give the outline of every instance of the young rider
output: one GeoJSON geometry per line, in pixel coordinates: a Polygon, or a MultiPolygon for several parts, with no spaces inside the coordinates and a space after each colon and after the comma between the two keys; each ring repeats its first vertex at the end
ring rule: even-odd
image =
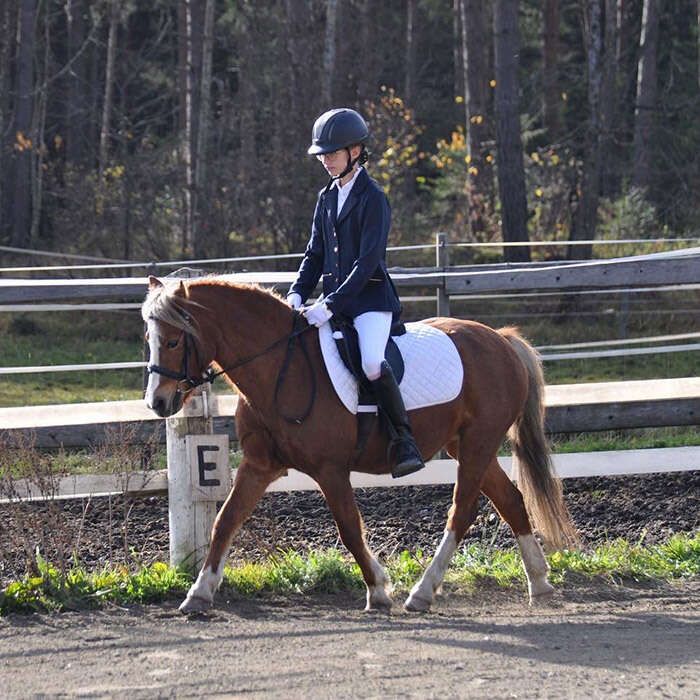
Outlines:
{"type": "Polygon", "coordinates": [[[343,108],[326,111],[315,122],[308,154],[317,156],[331,178],[326,188],[320,192],[314,214],[311,236],[296,278],[287,297],[289,305],[298,310],[315,288],[319,278],[323,275],[323,298],[303,311],[308,323],[321,327],[335,314],[351,318],[358,335],[363,371],[371,383],[382,411],[392,424],[397,437],[393,452],[396,462],[392,472],[394,477],[404,476],[422,468],[424,464],[413,438],[403,400],[391,367],[383,358],[392,323],[400,315],[401,307],[398,296],[386,268],[386,249],[391,220],[389,203],[383,191],[362,166],[367,160],[365,141],[369,135],[367,124],[359,112],[343,108]]]}

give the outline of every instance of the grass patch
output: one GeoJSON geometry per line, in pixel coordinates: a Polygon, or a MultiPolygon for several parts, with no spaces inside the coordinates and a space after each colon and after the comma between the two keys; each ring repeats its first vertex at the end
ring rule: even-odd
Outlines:
{"type": "Polygon", "coordinates": [[[37,556],[37,575],[27,575],[20,581],[10,583],[0,594],[0,614],[15,612],[57,612],[98,607],[108,602],[120,604],[159,602],[173,595],[184,595],[191,582],[191,576],[160,561],[131,573],[126,567],[108,567],[96,572],[88,572],[80,566],[75,566],[65,572],[37,556]]]}
{"type": "Polygon", "coordinates": [[[694,425],[689,427],[654,428],[611,431],[555,436],[552,440],[552,450],[557,453],[589,452],[613,450],[623,450],[696,446],[700,445],[700,433],[694,425]]]}
{"type": "MultiPolygon", "coordinates": [[[[191,582],[191,576],[161,563],[156,563],[133,572],[122,566],[91,573],[76,565],[64,572],[37,556],[37,573],[10,584],[0,594],[0,613],[57,611],[94,607],[107,602],[122,604],[158,602],[174,596],[183,596],[191,582]]],[[[604,577],[608,582],[670,580],[700,576],[700,532],[693,535],[676,534],[663,544],[648,546],[617,539],[585,552],[562,551],[547,556],[551,569],[550,580],[555,584],[604,577]]],[[[303,554],[292,551],[283,552],[263,562],[250,562],[225,568],[223,590],[247,597],[265,594],[310,594],[362,590],[363,584],[358,565],[336,549],[303,554]]],[[[459,550],[444,581],[458,588],[472,588],[478,584],[490,582],[502,587],[525,584],[525,579],[517,549],[497,550],[474,542],[459,550]]],[[[387,561],[387,570],[397,591],[406,592],[422,573],[429,561],[420,551],[413,554],[405,551],[387,561]]]]}

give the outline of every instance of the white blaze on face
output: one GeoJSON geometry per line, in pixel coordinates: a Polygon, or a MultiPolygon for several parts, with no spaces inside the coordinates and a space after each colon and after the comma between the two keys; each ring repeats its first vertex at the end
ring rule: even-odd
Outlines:
{"type": "MultiPolygon", "coordinates": [[[[147,322],[147,328],[149,351],[149,364],[160,364],[159,352],[160,350],[160,341],[157,322],[150,318],[147,322]]],[[[159,374],[155,373],[150,373],[144,399],[149,408],[153,408],[153,401],[161,378],[159,374]]]]}

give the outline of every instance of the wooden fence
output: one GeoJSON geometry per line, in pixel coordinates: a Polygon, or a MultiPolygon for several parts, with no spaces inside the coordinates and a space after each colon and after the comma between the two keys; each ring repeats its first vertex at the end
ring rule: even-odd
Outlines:
{"type": "MultiPolygon", "coordinates": [[[[195,553],[193,563],[200,559],[220,490],[202,499],[193,494],[195,477],[171,462],[171,455],[188,453],[192,445],[175,446],[175,434],[184,438],[182,425],[191,419],[209,439],[203,449],[222,451],[224,442],[211,439],[213,432],[235,439],[234,417],[237,397],[229,395],[202,399],[202,413],[168,419],[167,428],[138,401],[0,409],[0,428],[6,440],[29,435],[37,447],[72,447],[120,440],[147,441],[159,430],[162,436],[168,433],[169,470],[167,478],[164,472],[136,472],[124,474],[67,477],[55,483],[51,496],[64,497],[119,493],[154,493],[169,489],[171,504],[176,500],[181,511],[170,520],[181,524],[189,534],[171,532],[171,562],[180,563],[195,553]]],[[[615,289],[700,283],[700,248],[688,252],[597,262],[519,266],[502,265],[448,268],[444,249],[435,268],[391,271],[398,288],[435,288],[440,314],[449,314],[450,295],[541,290],[615,289]]],[[[573,433],[613,429],[700,424],[700,377],[673,379],[548,386],[546,390],[547,430],[551,433],[573,433]]],[[[0,304],[27,304],[68,299],[131,300],[144,297],[146,278],[121,279],[43,280],[0,279],[0,304]]],[[[649,450],[583,455],[556,455],[555,466],[560,476],[588,476],[700,468],[700,448],[676,448],[672,450],[649,450]]],[[[387,477],[353,474],[355,486],[375,486],[447,483],[454,481],[454,463],[449,460],[433,460],[424,471],[396,482],[387,477]]],[[[252,281],[286,291],[295,273],[241,273],[227,276],[237,281],[252,281]]],[[[295,473],[276,482],[270,490],[316,488],[308,477],[295,473]]],[[[43,497],[36,485],[29,481],[15,481],[8,500],[43,497]]],[[[215,463],[202,460],[202,448],[199,452],[200,485],[221,486],[230,476],[210,478],[215,463]]],[[[509,470],[509,459],[501,462],[509,470]]]]}

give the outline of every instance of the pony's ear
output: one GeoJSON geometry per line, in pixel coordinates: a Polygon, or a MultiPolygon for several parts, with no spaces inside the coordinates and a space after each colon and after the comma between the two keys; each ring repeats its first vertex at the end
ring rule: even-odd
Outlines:
{"type": "Polygon", "coordinates": [[[176,296],[181,296],[185,298],[187,298],[188,294],[187,289],[183,281],[181,279],[179,285],[177,289],[174,293],[176,296]]]}
{"type": "Polygon", "coordinates": [[[148,277],[149,286],[149,290],[153,290],[164,286],[161,280],[156,277],[152,275],[148,277]]]}

